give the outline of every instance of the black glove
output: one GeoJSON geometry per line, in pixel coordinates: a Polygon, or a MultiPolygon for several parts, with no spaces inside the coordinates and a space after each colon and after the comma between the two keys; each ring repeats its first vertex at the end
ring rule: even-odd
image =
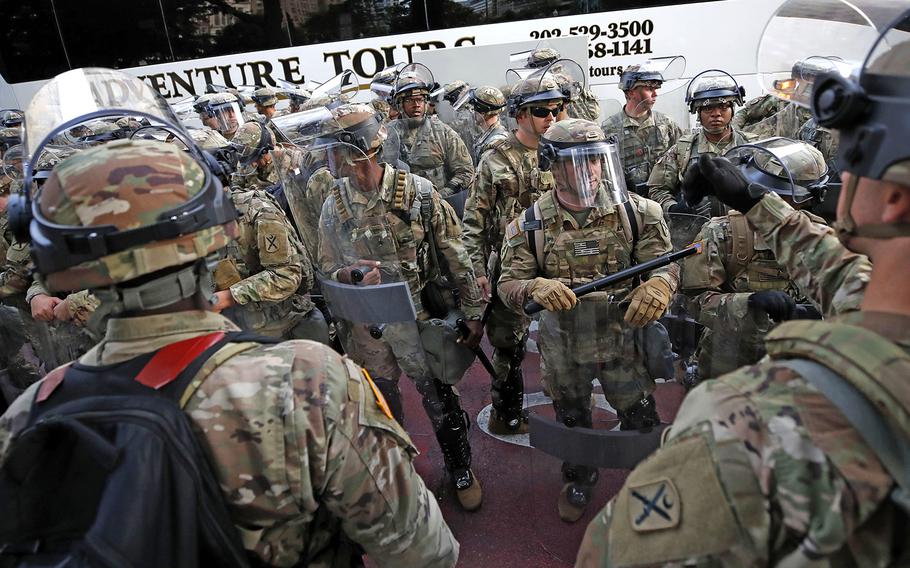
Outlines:
{"type": "Polygon", "coordinates": [[[748,181],[734,164],[725,158],[702,156],[699,161],[699,169],[719,200],[726,205],[742,213],[746,213],[769,191],[766,187],[748,181]]]}
{"type": "Polygon", "coordinates": [[[748,304],[750,308],[758,309],[764,311],[775,323],[792,319],[795,314],[796,306],[795,300],[786,293],[778,290],[766,290],[751,294],[748,299],[748,304]]]}
{"type": "Polygon", "coordinates": [[[681,185],[682,195],[686,203],[693,207],[702,201],[706,196],[710,194],[712,189],[707,181],[701,173],[698,163],[693,163],[687,170],[681,185]]]}
{"type": "Polygon", "coordinates": [[[693,213],[692,209],[684,202],[680,201],[671,205],[668,209],[668,213],[676,213],[689,214],[693,213]]]}

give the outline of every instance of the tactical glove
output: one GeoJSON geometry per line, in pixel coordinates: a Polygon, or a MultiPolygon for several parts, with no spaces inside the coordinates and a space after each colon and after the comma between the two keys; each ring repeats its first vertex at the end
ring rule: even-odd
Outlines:
{"type": "Polygon", "coordinates": [[[652,277],[636,288],[630,296],[631,303],[624,316],[625,321],[633,327],[641,327],[660,318],[668,307],[672,297],[672,291],[669,284],[661,277],[652,277]]]}
{"type": "Polygon", "coordinates": [[[577,299],[573,291],[562,283],[556,280],[537,277],[533,280],[529,289],[529,293],[532,299],[549,311],[560,311],[572,309],[577,303],[577,299]]]}
{"type": "Polygon", "coordinates": [[[766,313],[775,323],[792,319],[795,314],[796,306],[795,300],[786,293],[778,290],[766,290],[751,294],[748,299],[748,304],[750,308],[758,309],[766,313]]]}
{"type": "Polygon", "coordinates": [[[684,202],[678,202],[671,205],[668,209],[668,213],[675,213],[690,214],[694,211],[684,202]]]}
{"type": "Polygon", "coordinates": [[[700,158],[698,164],[701,173],[708,182],[708,186],[713,190],[714,194],[722,203],[742,213],[748,212],[769,190],[765,187],[759,184],[749,182],[735,165],[725,158],[704,156],[700,158]]]}
{"type": "Polygon", "coordinates": [[[699,166],[696,162],[688,167],[681,185],[682,195],[685,201],[689,206],[693,207],[702,201],[709,193],[708,182],[701,173],[699,166]]]}

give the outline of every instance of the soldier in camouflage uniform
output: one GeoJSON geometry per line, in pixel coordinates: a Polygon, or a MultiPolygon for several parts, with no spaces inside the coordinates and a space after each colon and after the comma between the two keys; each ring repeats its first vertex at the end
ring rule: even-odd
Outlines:
{"type": "MultiPolygon", "coordinates": [[[[721,566],[899,566],[907,550],[906,507],[900,500],[907,467],[881,446],[882,439],[901,445],[910,437],[904,419],[909,403],[905,387],[910,358],[908,351],[907,240],[910,217],[910,163],[906,126],[896,123],[910,99],[900,84],[910,68],[910,43],[895,48],[884,47],[859,77],[869,101],[866,114],[854,123],[835,122],[841,137],[845,187],[839,202],[838,236],[812,222],[770,191],[742,177],[730,163],[715,157],[698,166],[710,189],[730,207],[742,211],[783,262],[829,314],[840,314],[826,321],[784,323],[772,332],[766,343],[769,359],[698,386],[684,401],[664,446],[634,470],[619,494],[589,525],[576,566],[676,566],[683,564],[721,566]],[[858,152],[866,127],[884,135],[868,153],[858,152]],[[833,394],[834,385],[847,385],[852,389],[833,394]],[[874,72],[876,84],[865,83],[862,77],[874,72]]],[[[910,12],[895,27],[906,30],[910,12]]],[[[831,106],[814,109],[830,117],[831,106]]],[[[782,5],[781,12],[794,9],[795,2],[782,5]]],[[[813,98],[834,101],[821,93],[813,98]]]]}
{"type": "Polygon", "coordinates": [[[473,109],[473,117],[475,122],[480,128],[480,134],[472,141],[471,150],[475,166],[477,165],[484,153],[500,140],[506,140],[509,136],[509,132],[502,124],[499,118],[499,114],[506,105],[506,100],[501,91],[493,86],[482,86],[471,90],[467,104],[473,109]]]}
{"type": "MultiPolygon", "coordinates": [[[[498,285],[499,298],[510,308],[519,313],[530,299],[539,303],[548,311],[542,312],[538,343],[545,365],[557,420],[568,426],[592,427],[591,377],[597,377],[610,404],[617,410],[622,430],[650,428],[659,422],[652,393],[655,385],[646,371],[635,330],[658,319],[666,309],[678,284],[678,265],[672,265],[656,270],[635,290],[624,283],[608,291],[592,293],[579,301],[569,287],[586,283],[626,267],[671,252],[670,234],[657,204],[634,194],[628,195],[622,179],[611,179],[611,172],[620,172],[617,148],[607,143],[598,124],[574,118],[554,123],[541,138],[538,150],[540,168],[553,171],[556,188],[543,194],[533,207],[533,219],[523,214],[508,225],[502,252],[502,272],[498,285]],[[613,296],[632,300],[625,316],[613,296]],[[630,234],[632,225],[638,228],[638,235],[630,234]]],[[[558,504],[560,518],[572,523],[582,516],[599,473],[595,468],[566,462],[563,466],[564,485],[558,504]]]]}
{"type": "MultiPolygon", "coordinates": [[[[796,305],[810,302],[775,257],[767,243],[749,225],[745,217],[737,211],[729,211],[727,215],[713,218],[703,226],[695,240],[704,243],[705,252],[685,260],[682,273],[682,292],[692,297],[692,307],[687,311],[705,327],[698,353],[698,370],[701,378],[712,378],[731,371],[742,365],[756,363],[765,353],[763,340],[775,323],[797,316],[796,305]]],[[[820,152],[806,143],[778,139],[763,146],[771,153],[755,152],[743,168],[747,177],[762,181],[775,192],[800,208],[809,206],[824,189],[827,179],[827,167],[820,152]],[[787,172],[792,175],[795,185],[791,185],[787,172]]],[[[824,220],[803,210],[814,223],[824,224],[824,220]]]]}
{"type": "Polygon", "coordinates": [[[556,119],[553,113],[563,107],[567,99],[553,79],[532,78],[521,81],[513,87],[509,105],[509,115],[517,121],[518,127],[508,138],[495,143],[479,162],[473,186],[467,202],[463,221],[465,246],[471,258],[478,284],[484,294],[492,303],[486,323],[487,335],[494,349],[492,362],[497,374],[491,385],[493,409],[490,415],[489,429],[496,434],[522,433],[527,431],[527,415],[522,410],[524,386],[521,367],[530,321],[525,315],[507,308],[498,298],[492,288],[500,275],[500,253],[507,224],[529,207],[545,192],[553,188],[552,175],[548,172],[541,172],[537,166],[537,149],[540,137],[556,119]]]}
{"type": "Polygon", "coordinates": [[[269,181],[258,176],[267,176],[274,167],[270,152],[270,133],[261,123],[253,122],[242,126],[232,141],[239,147],[239,168],[254,168],[255,172],[231,186],[231,198],[239,213],[240,235],[227,248],[227,257],[216,270],[216,311],[226,310],[224,314],[243,328],[265,335],[290,339],[308,339],[328,343],[328,330],[323,316],[306,294],[315,285],[310,257],[280,206],[261,186],[269,181]]]}
{"type": "MultiPolygon", "coordinates": [[[[335,185],[323,208],[320,222],[319,253],[320,268],[327,279],[354,285],[353,270],[368,266],[361,285],[379,284],[386,280],[405,279],[417,311],[418,329],[431,318],[422,296],[437,267],[447,265],[449,281],[457,287],[470,335],[463,341],[476,346],[482,335],[482,302],[468,256],[461,241],[461,228],[454,211],[424,179],[378,162],[386,129],[370,105],[347,104],[335,108],[324,120],[318,142],[327,148],[330,170],[341,182],[335,185]],[[424,200],[431,205],[431,219],[425,219],[424,200]],[[428,258],[435,249],[445,260],[428,258]]],[[[433,376],[421,339],[409,332],[413,327],[388,329],[380,339],[373,338],[364,324],[352,324],[345,331],[347,344],[346,351],[384,385],[385,392],[394,392],[402,370],[414,381],[444,456],[446,468],[451,474],[459,501],[466,510],[476,510],[482,503],[481,485],[471,470],[471,453],[467,433],[469,422],[453,386],[461,377],[433,376]]]]}
{"type": "Polygon", "coordinates": [[[409,166],[412,173],[430,180],[444,198],[469,189],[474,173],[473,161],[463,140],[454,130],[436,117],[425,115],[427,100],[432,82],[432,76],[405,68],[397,76],[394,95],[394,104],[401,117],[391,123],[391,127],[396,129],[402,144],[402,160],[409,166]]]}
{"type": "MultiPolygon", "coordinates": [[[[647,182],[650,198],[660,204],[664,212],[683,213],[692,213],[693,209],[680,202],[678,196],[685,173],[689,166],[703,156],[723,155],[725,151],[756,139],[754,135],[742,132],[731,126],[734,106],[742,104],[744,90],[728,75],[716,76],[696,76],[689,87],[687,97],[690,113],[696,115],[701,128],[683,136],[661,157],[653,168],[647,182]]],[[[725,213],[715,202],[710,200],[698,205],[695,212],[708,216],[721,215],[725,213]]]]}
{"type": "Polygon", "coordinates": [[[624,68],[620,78],[619,87],[624,93],[626,101],[624,108],[619,112],[609,117],[601,124],[605,134],[608,138],[615,136],[621,150],[621,157],[627,189],[648,198],[647,182],[655,162],[675,145],[682,135],[682,130],[671,118],[653,109],[657,96],[657,91],[664,81],[661,72],[644,70],[638,64],[624,68]]]}
{"type": "Polygon", "coordinates": [[[204,125],[216,130],[229,141],[246,120],[237,96],[227,92],[204,94],[195,100],[193,105],[204,125]]]}
{"type": "MultiPolygon", "coordinates": [[[[578,118],[598,122],[600,118],[600,107],[597,98],[589,88],[583,86],[579,89],[573,89],[575,96],[566,104],[567,118],[578,118]]],[[[551,47],[542,47],[532,51],[527,60],[527,68],[544,68],[561,59],[559,52],[551,47]]],[[[550,69],[561,85],[575,80],[569,75],[560,73],[558,65],[550,69]]],[[[575,62],[571,60],[562,60],[567,61],[575,62]]]]}
{"type": "MultiPolygon", "coordinates": [[[[416,450],[405,432],[390,418],[385,404],[360,368],[315,342],[293,341],[270,345],[251,343],[230,344],[215,354],[201,373],[199,386],[183,406],[209,453],[211,464],[246,550],[264,565],[348,566],[359,561],[358,544],[377,565],[454,566],[459,548],[441,516],[437,503],[412,466],[416,450]]],[[[145,242],[106,256],[82,256],[69,266],[40,266],[50,289],[104,288],[103,302],[123,307],[124,301],[139,301],[142,306],[110,320],[102,343],[79,360],[83,366],[113,365],[189,338],[238,330],[230,321],[208,310],[211,279],[205,256],[217,254],[238,232],[227,196],[203,167],[171,145],[150,141],[134,141],[93,148],[60,165],[40,197],[40,208],[48,223],[86,223],[144,230],[169,222],[167,212],[190,201],[205,200],[208,216],[177,238],[156,241],[149,230],[145,242]],[[129,206],[125,210],[105,208],[98,217],[77,217],[73,210],[88,202],[103,206],[108,195],[129,206]],[[141,173],[125,178],[114,173],[133,170],[141,173]]],[[[31,387],[0,420],[0,454],[5,455],[10,441],[24,426],[38,386],[31,387]]]]}
{"type": "Polygon", "coordinates": [[[276,108],[278,99],[276,90],[270,87],[262,87],[253,92],[252,97],[257,113],[268,120],[276,116],[278,112],[276,108]]]}
{"type": "Polygon", "coordinates": [[[776,97],[772,94],[768,93],[759,96],[749,100],[735,113],[732,122],[732,127],[742,131],[749,131],[751,126],[756,124],[772,116],[784,108],[788,103],[776,97]]]}

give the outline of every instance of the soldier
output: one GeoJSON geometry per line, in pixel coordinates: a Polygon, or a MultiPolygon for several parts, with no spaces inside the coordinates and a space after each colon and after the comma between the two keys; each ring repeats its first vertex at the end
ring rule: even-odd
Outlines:
{"type": "Polygon", "coordinates": [[[744,130],[748,131],[749,127],[766,119],[772,116],[784,108],[787,103],[769,93],[751,99],[744,104],[735,114],[732,121],[732,127],[739,130],[744,130]]]}
{"type": "Polygon", "coordinates": [[[664,77],[660,70],[646,62],[643,66],[632,65],[624,69],[620,77],[619,88],[624,92],[626,103],[621,111],[609,117],[602,125],[605,134],[608,138],[615,136],[621,149],[621,156],[627,188],[643,196],[648,197],[647,181],[655,162],[677,143],[682,134],[681,128],[670,118],[662,113],[652,110],[657,98],[657,92],[662,86],[664,77]]]}
{"type": "MultiPolygon", "coordinates": [[[[648,429],[659,423],[652,392],[655,385],[646,372],[635,329],[657,320],[664,313],[678,284],[678,266],[673,265],[653,271],[645,282],[633,290],[624,284],[608,292],[597,292],[578,300],[569,287],[585,283],[625,267],[666,254],[672,249],[669,233],[658,206],[645,198],[627,193],[620,172],[617,147],[607,143],[599,124],[575,118],[554,123],[539,140],[539,168],[552,171],[556,188],[544,194],[527,214],[512,221],[507,228],[498,291],[500,299],[517,313],[532,298],[547,310],[541,316],[538,343],[547,374],[557,420],[568,426],[592,427],[591,377],[597,377],[610,404],[616,409],[622,430],[648,429]],[[624,316],[613,296],[627,297],[632,301],[624,316]]],[[[597,468],[565,463],[563,467],[564,485],[558,501],[559,517],[568,522],[577,521],[583,514],[598,476],[597,468]]]]}
{"type": "Polygon", "coordinates": [[[492,363],[498,373],[491,386],[493,408],[490,414],[489,431],[502,435],[527,432],[527,417],[522,408],[524,387],[521,367],[530,321],[524,314],[512,311],[501,302],[493,289],[500,274],[500,255],[507,224],[531,205],[546,191],[552,188],[552,175],[537,168],[537,150],[540,137],[556,119],[555,115],[563,108],[567,98],[551,77],[525,79],[513,87],[509,103],[509,114],[518,122],[518,128],[506,139],[496,143],[481,159],[465,209],[465,246],[470,256],[478,284],[486,299],[492,303],[486,323],[488,337],[494,349],[492,363]]]}
{"type": "Polygon", "coordinates": [[[257,113],[262,116],[267,120],[276,116],[277,111],[276,106],[278,102],[277,92],[272,87],[263,87],[253,91],[252,97],[257,113]]]}
{"type": "Polygon", "coordinates": [[[192,104],[204,125],[216,130],[226,138],[230,140],[245,121],[238,99],[234,94],[225,92],[202,95],[192,104]]]}
{"type": "Polygon", "coordinates": [[[269,182],[259,177],[271,172],[262,171],[273,166],[269,151],[272,146],[269,130],[257,121],[243,125],[232,141],[239,146],[239,167],[254,170],[247,177],[236,178],[229,194],[239,213],[240,236],[227,247],[228,256],[215,271],[217,304],[214,309],[225,314],[243,328],[265,335],[287,339],[308,339],[328,343],[328,330],[323,316],[306,294],[313,288],[314,280],[310,257],[278,203],[264,191],[263,184],[269,182]]]}
{"type": "MultiPolygon", "coordinates": [[[[401,413],[397,383],[402,370],[414,381],[440,446],[460,503],[465,510],[476,510],[482,503],[482,489],[471,469],[471,451],[467,434],[469,422],[453,386],[462,376],[464,368],[450,376],[443,365],[431,366],[424,332],[442,323],[437,317],[431,320],[429,295],[435,287],[434,281],[444,270],[451,285],[457,287],[469,335],[463,342],[476,347],[482,335],[482,302],[469,259],[461,241],[461,228],[453,210],[426,180],[378,161],[387,130],[370,105],[345,104],[324,115],[317,146],[326,148],[329,167],[338,181],[324,205],[320,222],[319,259],[324,278],[346,284],[368,285],[406,281],[415,308],[417,321],[390,324],[377,340],[376,330],[353,322],[345,322],[346,353],[365,367],[386,392],[391,393],[392,405],[401,413]]],[[[436,347],[436,352],[448,350],[449,346],[436,347]]]]}
{"type": "MultiPolygon", "coordinates": [[[[688,87],[686,99],[691,114],[695,114],[701,128],[683,136],[661,157],[653,168],[647,182],[650,198],[659,203],[665,213],[692,213],[692,209],[676,199],[687,168],[704,155],[721,155],[727,150],[754,140],[755,136],[741,132],[731,126],[734,106],[743,104],[744,91],[729,74],[706,75],[714,71],[706,71],[693,78],[688,87]]],[[[710,203],[711,212],[705,211],[707,202],[699,205],[698,213],[708,213],[712,216],[724,213],[714,203],[710,203]]]]}
{"type": "MultiPolygon", "coordinates": [[[[320,345],[302,340],[270,345],[247,344],[246,350],[219,351],[217,368],[197,379],[202,382],[183,407],[196,427],[246,550],[264,564],[289,567],[305,560],[312,565],[349,565],[359,557],[358,544],[379,565],[454,565],[459,551],[434,499],[412,467],[415,450],[406,433],[382,411],[383,404],[359,368],[320,345]]],[[[238,330],[230,321],[210,311],[209,292],[212,277],[205,259],[227,245],[237,232],[233,210],[223,190],[202,165],[172,145],[151,141],[120,141],[89,150],[60,165],[39,196],[37,225],[44,231],[77,232],[95,224],[141,232],[122,261],[111,262],[107,252],[47,251],[59,259],[37,266],[51,289],[104,288],[103,302],[120,307],[98,346],[78,361],[87,368],[115,365],[186,339],[238,330]],[[171,211],[188,203],[201,207],[205,214],[178,232],[169,227],[171,211]],[[81,203],[97,198],[99,184],[106,190],[98,203],[106,212],[85,222],[72,211],[81,203]],[[156,240],[157,228],[180,237],[156,240]],[[125,178],[115,173],[138,168],[143,173],[125,178]],[[106,200],[115,200],[126,207],[103,207],[106,200]],[[140,302],[125,312],[125,303],[140,302]]],[[[4,453],[25,424],[41,382],[27,391],[0,419],[0,447],[4,453]]]]}
{"type": "Polygon", "coordinates": [[[478,164],[482,155],[496,143],[509,137],[509,133],[499,120],[499,114],[506,105],[505,98],[500,90],[491,86],[482,86],[470,91],[467,104],[473,109],[473,119],[480,128],[480,133],[474,140],[471,148],[475,166],[478,164]]]}
{"type": "MultiPolygon", "coordinates": [[[[600,119],[600,108],[597,97],[583,84],[572,89],[572,99],[566,104],[567,118],[580,118],[596,122],[600,119]]],[[[531,51],[527,61],[527,68],[542,68],[551,66],[561,58],[559,52],[551,47],[541,47],[531,51]]],[[[562,87],[568,83],[575,82],[577,78],[572,71],[565,74],[561,73],[559,64],[550,68],[550,72],[556,76],[562,87]]],[[[578,65],[574,60],[562,59],[563,62],[569,62],[578,65]]]]}
{"type": "Polygon", "coordinates": [[[437,118],[426,115],[427,99],[433,82],[432,75],[427,68],[419,64],[412,64],[403,68],[396,77],[394,93],[394,104],[401,117],[390,124],[397,132],[402,144],[402,160],[408,164],[412,173],[430,180],[444,198],[469,189],[474,173],[473,162],[465,144],[455,131],[437,118]]]}
{"type": "MultiPolygon", "coordinates": [[[[902,500],[907,466],[898,458],[910,437],[902,418],[910,404],[904,388],[910,359],[908,344],[907,243],[910,220],[910,156],[906,123],[900,122],[910,100],[903,81],[910,69],[910,44],[878,40],[853,80],[832,73],[815,84],[813,113],[824,126],[839,129],[844,187],[838,206],[838,243],[832,232],[811,222],[766,188],[745,178],[732,163],[716,157],[698,165],[707,187],[732,208],[743,213],[792,272],[801,272],[826,313],[841,313],[828,321],[782,323],[766,340],[769,358],[699,386],[686,397],[664,446],[632,472],[619,494],[590,524],[578,556],[577,566],[679,565],[754,566],[896,565],[905,557],[907,546],[906,507],[902,500]],[[861,112],[841,95],[862,92],[861,112]],[[830,308],[850,296],[859,301],[845,311],[830,308]],[[870,144],[868,131],[879,132],[881,137],[870,144]]],[[[781,24],[769,23],[765,32],[778,58],[784,45],[775,30],[792,32],[793,15],[801,4],[787,1],[779,9],[781,24]]],[[[814,22],[824,37],[879,36],[870,26],[853,23],[844,31],[842,12],[838,22],[814,22]]],[[[910,16],[904,4],[891,7],[904,12],[883,35],[907,28],[910,16]]],[[[800,45],[818,45],[812,20],[805,19],[800,45]]],[[[852,22],[872,21],[862,12],[850,17],[852,22]]],[[[872,14],[891,22],[890,14],[872,14]]]]}
{"type": "MultiPolygon", "coordinates": [[[[731,371],[742,365],[756,363],[765,353],[763,340],[775,323],[806,315],[797,311],[797,303],[804,313],[811,302],[787,273],[787,269],[779,264],[766,242],[751,228],[743,215],[736,211],[729,211],[727,215],[713,218],[704,225],[695,240],[704,243],[705,253],[685,260],[682,273],[682,291],[691,297],[694,308],[687,310],[706,328],[699,342],[698,371],[701,378],[712,378],[731,371]]],[[[824,158],[818,150],[805,143],[778,138],[761,143],[762,152],[753,148],[733,149],[738,159],[745,161],[741,167],[746,177],[764,185],[798,208],[809,207],[824,191],[828,176],[824,158]]],[[[824,220],[803,210],[814,223],[824,224],[824,220]]]]}

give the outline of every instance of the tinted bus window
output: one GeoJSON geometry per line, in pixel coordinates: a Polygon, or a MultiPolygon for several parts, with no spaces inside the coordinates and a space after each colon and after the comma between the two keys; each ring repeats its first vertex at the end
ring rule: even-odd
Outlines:
{"type": "Polygon", "coordinates": [[[0,73],[10,83],[38,80],[45,80],[69,69],[61,42],[57,32],[50,0],[35,0],[28,2],[22,2],[18,0],[0,0],[0,11],[4,23],[0,27],[0,73]]]}

